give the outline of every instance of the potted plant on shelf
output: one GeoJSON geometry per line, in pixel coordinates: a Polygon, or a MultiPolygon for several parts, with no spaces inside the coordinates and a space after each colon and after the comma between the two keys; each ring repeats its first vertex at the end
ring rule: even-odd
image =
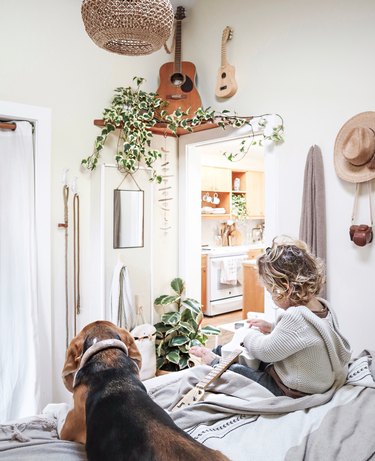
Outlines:
{"type": "Polygon", "coordinates": [[[256,142],[254,138],[256,129],[262,130],[262,139],[277,143],[282,142],[283,122],[281,116],[276,115],[278,122],[268,123],[267,114],[256,116],[240,116],[231,114],[226,109],[219,113],[210,108],[204,109],[200,108],[190,115],[188,111],[176,110],[170,115],[164,108],[168,103],[164,101],[155,93],[141,90],[141,86],[144,82],[144,78],[134,77],[133,81],[137,84],[135,88],[130,87],[120,87],[115,89],[115,94],[109,107],[103,110],[103,127],[100,134],[95,139],[94,152],[82,161],[82,165],[91,170],[95,169],[109,134],[118,130],[118,140],[115,155],[115,160],[120,170],[129,173],[135,173],[141,164],[151,168],[153,174],[151,179],[160,183],[162,178],[154,166],[155,161],[160,158],[162,154],[160,150],[151,148],[152,130],[156,125],[165,127],[177,136],[178,127],[192,132],[196,126],[209,123],[224,128],[228,126],[235,127],[249,126],[250,132],[246,148],[246,140],[241,141],[241,146],[238,154],[228,154],[227,158],[234,161],[238,155],[245,156],[249,147],[256,142]],[[254,130],[253,122],[259,127],[254,130]],[[264,131],[266,126],[269,131],[264,131]]]}
{"type": "Polygon", "coordinates": [[[163,313],[159,322],[154,325],[156,329],[156,345],[157,369],[167,371],[177,371],[188,367],[189,355],[188,350],[194,345],[204,345],[207,341],[209,335],[218,335],[221,329],[210,326],[201,327],[203,315],[200,303],[194,299],[184,297],[185,287],[184,281],[180,278],[174,278],[170,285],[175,294],[169,295],[162,295],[155,299],[154,304],[164,308],[168,308],[168,312],[163,313]]]}

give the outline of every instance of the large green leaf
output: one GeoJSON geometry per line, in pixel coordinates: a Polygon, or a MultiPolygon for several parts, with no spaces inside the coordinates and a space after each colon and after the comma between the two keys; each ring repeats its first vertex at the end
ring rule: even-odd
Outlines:
{"type": "Polygon", "coordinates": [[[175,325],[180,322],[181,318],[181,314],[178,312],[169,312],[167,313],[162,315],[161,320],[164,324],[175,325]]]}
{"type": "Polygon", "coordinates": [[[179,366],[180,370],[184,369],[188,367],[188,363],[189,357],[188,355],[185,355],[181,357],[179,362],[179,366]]]}
{"type": "Polygon", "coordinates": [[[180,321],[180,325],[184,331],[185,329],[188,333],[192,333],[195,332],[195,325],[189,322],[180,321]]]}
{"type": "Polygon", "coordinates": [[[178,302],[178,301],[180,297],[178,296],[172,295],[174,296],[168,295],[162,295],[155,299],[154,304],[157,305],[167,305],[178,302]]]}
{"type": "Polygon", "coordinates": [[[182,294],[185,288],[185,286],[183,280],[180,278],[176,278],[172,280],[171,285],[171,286],[174,291],[180,295],[182,294]]]}
{"type": "Polygon", "coordinates": [[[200,346],[203,344],[197,339],[195,338],[191,340],[190,343],[190,347],[195,346],[200,346]]]}
{"type": "Polygon", "coordinates": [[[189,309],[197,314],[201,312],[201,305],[197,300],[190,298],[186,298],[181,303],[184,307],[189,309]]]}
{"type": "Polygon", "coordinates": [[[180,358],[180,354],[178,350],[179,349],[176,349],[170,352],[166,355],[166,359],[170,362],[177,364],[179,364],[180,358]]]}
{"type": "Polygon", "coordinates": [[[219,328],[212,326],[208,325],[206,326],[201,328],[201,332],[206,335],[216,335],[220,334],[221,331],[220,328],[219,328]]]}
{"type": "Polygon", "coordinates": [[[176,336],[172,338],[169,344],[171,345],[169,346],[180,346],[189,342],[189,338],[187,336],[183,336],[179,335],[181,336],[176,336]]]}

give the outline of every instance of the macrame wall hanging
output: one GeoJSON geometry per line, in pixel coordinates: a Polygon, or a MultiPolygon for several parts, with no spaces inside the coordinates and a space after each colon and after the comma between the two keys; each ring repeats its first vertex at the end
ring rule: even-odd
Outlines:
{"type": "Polygon", "coordinates": [[[173,199],[172,193],[172,186],[170,185],[170,181],[173,176],[170,172],[170,164],[168,155],[169,151],[165,147],[161,147],[162,156],[161,173],[162,179],[161,186],[158,190],[160,194],[161,198],[158,199],[162,213],[162,223],[160,229],[168,232],[172,228],[169,221],[169,217],[171,210],[170,206],[173,199]]]}

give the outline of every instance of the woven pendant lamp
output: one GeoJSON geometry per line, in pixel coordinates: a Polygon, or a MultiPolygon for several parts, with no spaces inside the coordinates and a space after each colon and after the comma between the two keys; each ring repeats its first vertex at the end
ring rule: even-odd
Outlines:
{"type": "Polygon", "coordinates": [[[125,55],[146,55],[156,51],[162,47],[171,34],[174,17],[173,10],[170,0],[83,0],[81,8],[82,17],[88,36],[100,47],[115,53],[125,55]]]}

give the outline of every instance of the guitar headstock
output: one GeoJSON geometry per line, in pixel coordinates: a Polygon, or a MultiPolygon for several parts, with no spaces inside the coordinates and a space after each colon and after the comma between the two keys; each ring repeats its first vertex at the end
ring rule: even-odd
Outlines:
{"type": "Polygon", "coordinates": [[[178,6],[177,9],[175,16],[175,19],[178,20],[182,20],[186,17],[185,12],[185,8],[181,6],[178,6]]]}
{"type": "Polygon", "coordinates": [[[233,29],[230,27],[228,26],[227,25],[223,31],[222,38],[222,42],[223,44],[227,42],[227,41],[232,39],[233,35],[233,29]]]}

